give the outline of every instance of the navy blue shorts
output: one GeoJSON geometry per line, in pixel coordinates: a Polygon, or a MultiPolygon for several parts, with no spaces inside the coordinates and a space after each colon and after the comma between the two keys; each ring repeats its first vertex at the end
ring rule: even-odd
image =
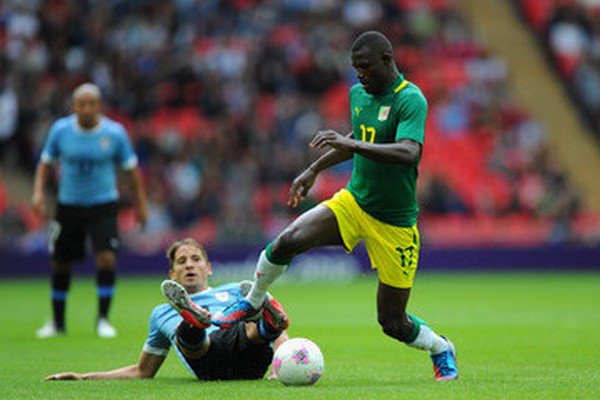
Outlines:
{"type": "Polygon", "coordinates": [[[113,202],[90,206],[74,206],[58,204],[55,219],[51,224],[49,250],[53,260],[66,262],[85,258],[86,242],[87,237],[91,239],[92,248],[94,253],[105,250],[117,251],[119,246],[117,221],[118,211],[118,204],[113,202]]]}
{"type": "Polygon", "coordinates": [[[270,343],[258,344],[248,339],[246,334],[245,323],[239,322],[229,330],[220,329],[210,333],[210,346],[206,355],[199,359],[185,358],[189,365],[200,380],[257,380],[263,378],[272,361],[273,353],[270,343]]]}

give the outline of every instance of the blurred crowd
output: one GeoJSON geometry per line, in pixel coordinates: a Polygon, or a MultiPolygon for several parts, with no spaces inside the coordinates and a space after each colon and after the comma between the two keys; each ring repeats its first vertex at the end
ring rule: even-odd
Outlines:
{"type": "MultiPolygon", "coordinates": [[[[361,30],[380,29],[392,40],[401,72],[423,89],[431,105],[420,184],[421,207],[424,215],[503,216],[513,214],[564,221],[577,214],[582,207],[568,177],[549,151],[544,126],[527,115],[512,100],[507,86],[508,72],[503,61],[488,54],[450,0],[170,0],[6,0],[0,3],[0,156],[2,165],[32,172],[51,123],[69,112],[70,95],[76,84],[93,80],[102,90],[106,114],[125,124],[139,156],[149,198],[150,214],[146,233],[135,232],[133,213],[128,207],[128,189],[122,186],[124,208],[120,221],[127,244],[139,251],[154,251],[176,235],[189,234],[208,244],[263,244],[300,212],[337,191],[348,180],[351,164],[341,165],[322,175],[303,209],[290,211],[284,202],[292,180],[317,154],[306,146],[317,129],[325,127],[345,132],[350,130],[347,91],[357,81],[349,60],[349,44],[361,30]]],[[[0,175],[0,246],[15,245],[32,248],[44,245],[43,227],[26,205],[12,203],[0,175]]],[[[568,224],[558,234],[558,240],[572,240],[568,224]]]]}
{"type": "Polygon", "coordinates": [[[527,19],[543,40],[558,71],[568,84],[574,97],[580,104],[586,116],[596,133],[600,136],[600,0],[520,0],[521,6],[527,19]]]}

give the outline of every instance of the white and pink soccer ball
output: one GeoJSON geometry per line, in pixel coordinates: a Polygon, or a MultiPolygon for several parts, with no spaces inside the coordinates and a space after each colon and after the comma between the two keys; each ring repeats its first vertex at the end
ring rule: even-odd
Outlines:
{"type": "Polygon", "coordinates": [[[294,338],[284,342],[275,352],[273,360],[273,368],[278,380],[287,386],[295,386],[314,385],[322,376],[324,369],[324,361],[323,356],[318,346],[313,342],[304,338],[294,338]]]}

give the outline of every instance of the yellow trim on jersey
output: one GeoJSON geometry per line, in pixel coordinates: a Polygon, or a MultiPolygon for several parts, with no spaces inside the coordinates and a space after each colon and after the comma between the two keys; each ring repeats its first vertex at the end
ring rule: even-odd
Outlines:
{"type": "Polygon", "coordinates": [[[341,189],[332,198],[322,203],[334,212],[346,252],[350,253],[360,240],[364,239],[366,247],[371,263],[372,268],[377,269],[380,282],[390,286],[400,288],[411,288],[418,263],[420,244],[420,237],[416,225],[412,227],[399,227],[384,223],[374,218],[361,209],[351,193],[345,189],[341,189]]]}
{"type": "Polygon", "coordinates": [[[410,81],[404,80],[395,90],[394,88],[394,93],[397,93],[403,89],[409,82],[410,81]]]}

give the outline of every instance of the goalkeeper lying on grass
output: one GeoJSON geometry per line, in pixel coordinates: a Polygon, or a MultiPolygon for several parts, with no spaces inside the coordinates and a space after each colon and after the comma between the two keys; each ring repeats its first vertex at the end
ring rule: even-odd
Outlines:
{"type": "Polygon", "coordinates": [[[250,282],[232,283],[212,288],[208,286],[208,279],[212,273],[212,268],[204,248],[193,239],[188,238],[172,243],[167,252],[170,268],[169,273],[171,280],[163,281],[161,289],[169,304],[158,305],[153,311],[149,323],[149,333],[138,362],[132,365],[109,371],[84,373],[64,372],[45,377],[46,381],[59,380],[150,378],[156,376],[172,345],[185,366],[201,380],[219,380],[262,379],[270,364],[273,356],[273,349],[288,338],[285,332],[289,322],[282,306],[270,295],[264,302],[262,311],[255,320],[237,323],[229,329],[219,329],[211,323],[211,315],[236,302],[248,293],[250,282]]]}

